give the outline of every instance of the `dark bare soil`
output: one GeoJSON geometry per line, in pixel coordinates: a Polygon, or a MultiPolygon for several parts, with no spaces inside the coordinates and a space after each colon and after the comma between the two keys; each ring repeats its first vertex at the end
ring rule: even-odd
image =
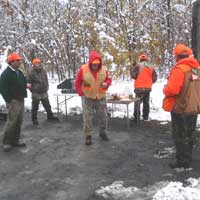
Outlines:
{"type": "MultiPolygon", "coordinates": [[[[125,182],[125,186],[145,187],[153,184],[159,181],[170,180],[183,181],[190,177],[199,177],[200,173],[200,150],[195,147],[192,166],[193,170],[186,172],[178,173],[168,167],[169,158],[158,159],[153,156],[166,147],[174,146],[171,139],[170,124],[162,125],[158,121],[142,122],[138,125],[135,125],[127,131],[125,119],[109,119],[109,134],[110,141],[106,142],[99,140],[98,131],[93,135],[93,146],[85,146],[84,141],[84,136],[82,132],[82,120],[81,116],[68,117],[67,121],[64,117],[60,117],[60,122],[47,122],[45,115],[40,113],[39,118],[40,125],[36,126],[32,125],[30,114],[26,112],[22,132],[22,138],[27,144],[27,148],[22,149],[16,148],[13,151],[6,153],[0,148],[0,200],[96,200],[102,198],[95,196],[95,191],[102,186],[110,185],[113,181],[122,180],[125,182]]],[[[2,140],[3,127],[6,122],[0,121],[0,134],[2,140]]]]}

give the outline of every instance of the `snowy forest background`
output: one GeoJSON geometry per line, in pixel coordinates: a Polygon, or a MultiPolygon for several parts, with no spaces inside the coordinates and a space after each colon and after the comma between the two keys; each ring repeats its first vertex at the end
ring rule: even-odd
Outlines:
{"type": "Polygon", "coordinates": [[[24,66],[28,72],[31,65],[31,60],[35,57],[39,57],[46,63],[45,67],[52,76],[58,75],[59,81],[66,77],[74,77],[79,66],[83,63],[87,62],[89,50],[98,50],[103,57],[104,62],[114,77],[122,77],[124,80],[129,74],[129,70],[136,61],[139,53],[144,51],[150,55],[151,62],[156,66],[161,77],[166,74],[173,60],[171,54],[175,44],[181,42],[187,44],[191,43],[192,0],[124,0],[60,0],[0,0],[0,53],[3,54],[13,51],[18,52],[24,57],[24,66]]]}

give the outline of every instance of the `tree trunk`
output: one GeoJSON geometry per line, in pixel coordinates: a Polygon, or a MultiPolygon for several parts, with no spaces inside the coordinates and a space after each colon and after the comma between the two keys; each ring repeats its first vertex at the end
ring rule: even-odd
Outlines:
{"type": "Polygon", "coordinates": [[[172,38],[171,37],[171,21],[170,23],[171,15],[171,11],[170,0],[167,0],[167,7],[168,11],[167,20],[167,31],[168,35],[167,33],[168,37],[168,42],[169,40],[168,49],[172,38]]]}
{"type": "Polygon", "coordinates": [[[194,55],[198,60],[199,62],[200,60],[200,0],[198,0],[193,4],[192,19],[192,47],[194,54],[194,55]]]}
{"type": "Polygon", "coordinates": [[[95,0],[95,7],[96,11],[95,9],[96,14],[96,18],[98,22],[99,14],[99,9],[98,0],[95,0]]]}

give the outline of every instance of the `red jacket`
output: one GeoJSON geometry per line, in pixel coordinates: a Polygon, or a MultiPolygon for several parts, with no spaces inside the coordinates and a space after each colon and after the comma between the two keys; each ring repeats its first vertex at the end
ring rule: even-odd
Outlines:
{"type": "MultiPolygon", "coordinates": [[[[91,51],[89,56],[89,60],[88,65],[90,66],[93,60],[94,61],[95,59],[99,59],[100,61],[100,65],[99,69],[97,70],[92,70],[90,67],[91,72],[96,80],[98,70],[99,70],[101,69],[102,65],[102,61],[101,57],[99,53],[95,51],[91,51]]],[[[77,73],[75,81],[75,86],[76,90],[79,95],[79,96],[83,96],[83,92],[81,88],[82,83],[83,79],[83,72],[81,67],[80,67],[77,73]]],[[[112,81],[113,80],[109,77],[108,70],[106,73],[106,78],[104,82],[107,83],[108,87],[111,85],[112,81]]]]}

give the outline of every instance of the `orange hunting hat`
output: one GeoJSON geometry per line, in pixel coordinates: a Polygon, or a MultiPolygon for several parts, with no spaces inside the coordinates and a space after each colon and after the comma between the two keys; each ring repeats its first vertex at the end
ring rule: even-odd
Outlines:
{"type": "Polygon", "coordinates": [[[148,58],[146,54],[143,54],[139,55],[139,60],[147,60],[148,58]]]}
{"type": "Polygon", "coordinates": [[[7,60],[8,62],[12,62],[16,60],[22,60],[22,59],[19,54],[13,53],[9,55],[8,54],[7,60]]]}
{"type": "Polygon", "coordinates": [[[192,49],[183,44],[177,44],[173,51],[174,54],[177,55],[192,55],[193,53],[192,49]]]}
{"type": "Polygon", "coordinates": [[[36,58],[32,60],[32,64],[34,65],[42,62],[40,59],[36,58]]]}
{"type": "Polygon", "coordinates": [[[100,64],[100,60],[98,59],[96,59],[92,61],[92,64],[100,64]]]}

